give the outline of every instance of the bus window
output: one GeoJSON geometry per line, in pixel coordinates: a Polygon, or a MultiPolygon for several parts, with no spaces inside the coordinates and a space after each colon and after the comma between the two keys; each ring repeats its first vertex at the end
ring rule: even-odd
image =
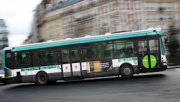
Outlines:
{"type": "Polygon", "coordinates": [[[15,67],[18,68],[26,68],[31,66],[31,61],[30,52],[16,52],[15,55],[15,67]]]}
{"type": "Polygon", "coordinates": [[[92,53],[93,59],[103,59],[112,58],[113,56],[113,47],[112,42],[104,42],[100,43],[96,43],[92,45],[92,53]]]}
{"type": "Polygon", "coordinates": [[[102,58],[112,58],[113,56],[113,46],[112,42],[107,42],[103,43],[100,49],[102,49],[102,53],[100,54],[102,54],[102,58]]]}
{"type": "Polygon", "coordinates": [[[59,51],[53,50],[49,52],[49,54],[51,57],[51,65],[56,65],[61,63],[61,55],[59,51]]]}
{"type": "Polygon", "coordinates": [[[91,48],[92,50],[91,55],[93,60],[94,59],[98,59],[100,57],[98,49],[98,45],[97,44],[93,44],[91,48]]]}
{"type": "Polygon", "coordinates": [[[71,50],[71,59],[72,63],[77,62],[79,62],[79,54],[78,49],[75,49],[71,50]]]}
{"type": "Polygon", "coordinates": [[[138,46],[139,54],[143,55],[147,53],[147,41],[138,41],[138,46]]]}
{"type": "Polygon", "coordinates": [[[61,63],[61,59],[59,58],[61,58],[60,54],[61,53],[56,50],[46,50],[48,51],[42,50],[38,50],[40,51],[35,51],[33,54],[33,65],[36,66],[43,66],[56,65],[60,63],[61,63]]]}
{"type": "Polygon", "coordinates": [[[126,57],[133,57],[135,55],[134,52],[134,46],[133,42],[126,42],[126,49],[125,54],[126,52],[126,57]]]}
{"type": "Polygon", "coordinates": [[[22,58],[20,54],[16,52],[15,52],[14,56],[15,60],[14,63],[15,61],[15,66],[16,68],[20,68],[21,66],[20,65],[22,62],[22,58]]]}
{"type": "Polygon", "coordinates": [[[114,49],[114,54],[115,58],[120,58],[129,57],[133,57],[135,55],[134,52],[134,43],[131,41],[115,41],[114,44],[115,42],[114,46],[115,50],[114,49]]]}
{"type": "Polygon", "coordinates": [[[70,56],[69,51],[70,50],[62,50],[62,62],[63,64],[68,63],[70,63],[69,54],[70,56]]]}
{"type": "Polygon", "coordinates": [[[87,61],[90,60],[92,55],[91,56],[91,51],[89,43],[88,45],[83,45],[82,50],[82,59],[83,61],[87,61]]]}
{"type": "Polygon", "coordinates": [[[149,40],[150,53],[157,53],[158,51],[158,40],[149,40]]]}
{"type": "Polygon", "coordinates": [[[118,43],[116,44],[115,45],[115,57],[119,58],[120,56],[120,58],[125,57],[125,44],[123,43],[118,43]]]}
{"type": "Polygon", "coordinates": [[[6,62],[5,60],[6,64],[6,67],[11,68],[12,66],[11,59],[12,61],[11,57],[12,59],[11,54],[11,52],[10,51],[6,51],[5,58],[6,62]]]}
{"type": "Polygon", "coordinates": [[[42,50],[38,50],[40,51],[35,51],[33,54],[33,65],[36,66],[43,66],[47,65],[49,61],[48,60],[46,56],[47,56],[47,52],[42,50]]]}

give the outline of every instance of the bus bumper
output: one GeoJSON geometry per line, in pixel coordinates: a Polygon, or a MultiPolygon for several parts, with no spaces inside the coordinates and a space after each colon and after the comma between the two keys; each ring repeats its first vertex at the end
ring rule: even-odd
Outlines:
{"type": "Polygon", "coordinates": [[[167,69],[167,63],[165,61],[163,64],[162,62],[162,67],[163,71],[167,69]]]}
{"type": "Polygon", "coordinates": [[[10,84],[17,83],[21,83],[22,82],[22,78],[18,77],[15,77],[11,78],[4,78],[3,81],[5,84],[10,84]]]}

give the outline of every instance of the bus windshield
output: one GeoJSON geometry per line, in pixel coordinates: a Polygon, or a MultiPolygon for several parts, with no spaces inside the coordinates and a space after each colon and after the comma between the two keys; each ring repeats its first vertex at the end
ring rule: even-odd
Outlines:
{"type": "Polygon", "coordinates": [[[9,51],[6,51],[5,56],[5,61],[6,63],[5,62],[6,67],[11,68],[11,60],[12,56],[11,55],[11,51],[7,50],[9,51]]]}

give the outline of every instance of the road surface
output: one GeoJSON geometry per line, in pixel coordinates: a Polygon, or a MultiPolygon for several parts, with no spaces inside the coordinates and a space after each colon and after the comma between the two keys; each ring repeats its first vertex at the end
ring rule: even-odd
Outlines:
{"type": "Polygon", "coordinates": [[[125,79],[114,77],[92,80],[87,80],[71,82],[59,82],[55,84],[44,86],[36,86],[33,84],[22,84],[4,85],[0,85],[0,102],[180,102],[180,69],[176,68],[178,69],[169,69],[163,72],[154,73],[148,74],[143,74],[136,76],[132,79],[125,79]]]}

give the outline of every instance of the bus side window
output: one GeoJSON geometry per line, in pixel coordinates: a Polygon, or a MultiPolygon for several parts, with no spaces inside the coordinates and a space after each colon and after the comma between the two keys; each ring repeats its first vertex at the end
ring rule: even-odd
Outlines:
{"type": "Polygon", "coordinates": [[[47,49],[49,50],[34,51],[33,56],[33,65],[36,66],[45,66],[56,65],[61,63],[61,55],[60,51],[52,49],[47,49]]]}
{"type": "Polygon", "coordinates": [[[11,64],[12,58],[11,60],[12,56],[11,58],[11,52],[10,51],[6,51],[5,59],[6,61],[6,66],[9,68],[13,67],[12,66],[12,62],[11,64]]]}
{"type": "Polygon", "coordinates": [[[119,43],[115,43],[114,48],[114,52],[115,50],[114,55],[116,58],[121,58],[125,57],[125,43],[123,42],[117,42],[119,43]]]}
{"type": "Polygon", "coordinates": [[[20,54],[20,53],[15,52],[15,66],[16,70],[18,68],[20,68],[20,64],[22,63],[22,58],[20,54]]]}
{"type": "Polygon", "coordinates": [[[150,53],[157,53],[159,49],[158,48],[159,44],[158,46],[158,40],[149,40],[149,43],[150,53]]]}
{"type": "Polygon", "coordinates": [[[101,59],[105,59],[112,58],[113,52],[113,46],[111,41],[106,41],[108,42],[102,42],[98,44],[98,51],[97,51],[99,56],[97,56],[101,59]]]}
{"type": "Polygon", "coordinates": [[[92,55],[91,56],[91,52],[90,45],[83,45],[82,50],[82,59],[83,61],[87,61],[90,60],[92,55]]]}
{"type": "Polygon", "coordinates": [[[72,50],[71,51],[71,59],[72,63],[79,62],[79,53],[78,49],[74,49],[72,50]]]}
{"type": "Polygon", "coordinates": [[[48,65],[52,65],[52,64],[53,60],[52,62],[53,56],[52,57],[51,52],[48,52],[47,55],[47,61],[48,65]]]}
{"type": "Polygon", "coordinates": [[[45,62],[46,56],[45,58],[46,54],[45,56],[45,51],[34,51],[33,56],[33,65],[37,67],[38,66],[43,66],[47,63],[45,62]]]}
{"type": "Polygon", "coordinates": [[[126,49],[125,53],[126,55],[124,56],[129,57],[134,57],[135,56],[134,49],[134,43],[131,41],[127,41],[126,44],[126,49]]]}
{"type": "Polygon", "coordinates": [[[147,41],[138,41],[138,50],[140,55],[145,55],[147,52],[147,41]]]}
{"type": "Polygon", "coordinates": [[[62,50],[62,63],[65,64],[70,62],[70,58],[69,57],[70,53],[69,50],[62,50]]]}
{"type": "Polygon", "coordinates": [[[135,56],[134,51],[134,43],[132,41],[128,41],[124,40],[126,41],[116,41],[118,42],[115,41],[114,47],[115,51],[114,49],[114,54],[115,58],[119,58],[130,57],[134,57],[135,56]]]}
{"type": "Polygon", "coordinates": [[[93,59],[98,59],[100,56],[100,52],[98,50],[98,45],[94,44],[93,44],[91,48],[92,53],[91,51],[92,60],[93,59]]]}
{"type": "Polygon", "coordinates": [[[16,52],[15,55],[15,67],[18,68],[26,68],[31,66],[31,61],[30,52],[16,52]]]}
{"type": "Polygon", "coordinates": [[[61,55],[60,51],[56,50],[52,50],[54,51],[51,51],[52,60],[52,64],[55,65],[62,63],[61,62],[61,55]]]}
{"type": "Polygon", "coordinates": [[[107,42],[103,44],[103,48],[101,49],[105,49],[103,51],[103,58],[112,58],[113,56],[113,45],[111,41],[107,42]]]}

